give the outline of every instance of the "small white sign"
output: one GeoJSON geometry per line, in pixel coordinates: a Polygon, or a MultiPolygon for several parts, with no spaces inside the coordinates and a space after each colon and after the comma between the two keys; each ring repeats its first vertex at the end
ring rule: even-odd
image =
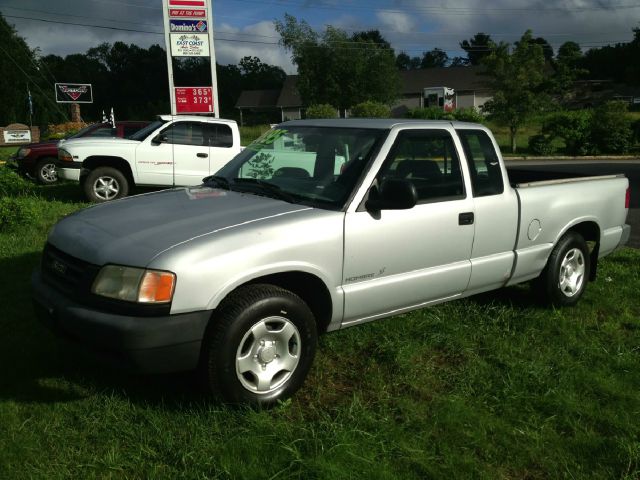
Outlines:
{"type": "Polygon", "coordinates": [[[178,34],[170,34],[171,40],[171,50],[172,56],[179,57],[192,57],[209,56],[209,43],[208,34],[194,33],[180,33],[178,34]]]}
{"type": "Polygon", "coordinates": [[[6,130],[3,132],[4,136],[4,140],[6,144],[13,143],[31,143],[31,134],[30,130],[10,130],[8,131],[6,130]]]}

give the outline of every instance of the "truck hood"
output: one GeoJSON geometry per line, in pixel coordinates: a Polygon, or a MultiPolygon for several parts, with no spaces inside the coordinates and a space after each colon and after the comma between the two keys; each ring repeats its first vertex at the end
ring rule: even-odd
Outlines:
{"type": "Polygon", "coordinates": [[[59,147],[72,148],[75,146],[92,147],[107,147],[115,145],[137,145],[141,143],[139,141],[116,137],[106,137],[102,138],[78,138],[66,140],[58,145],[59,147]]]}
{"type": "Polygon", "coordinates": [[[205,187],[191,187],[164,191],[130,197],[88,208],[68,216],[55,225],[50,234],[48,241],[57,248],[70,255],[96,265],[103,265],[107,263],[144,267],[160,253],[176,245],[205,235],[273,217],[309,209],[308,207],[254,195],[205,187]]]}

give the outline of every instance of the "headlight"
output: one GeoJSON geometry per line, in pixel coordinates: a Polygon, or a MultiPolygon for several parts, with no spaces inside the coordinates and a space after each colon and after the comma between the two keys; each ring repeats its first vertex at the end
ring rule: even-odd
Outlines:
{"type": "Polygon", "coordinates": [[[67,151],[63,149],[59,148],[58,151],[58,159],[62,161],[70,162],[74,160],[71,154],[67,151]]]}
{"type": "Polygon", "coordinates": [[[31,151],[31,149],[27,148],[20,148],[17,153],[16,156],[18,158],[23,158],[27,156],[28,156],[31,151]]]}
{"type": "Polygon", "coordinates": [[[176,279],[176,275],[170,272],[112,265],[107,265],[101,269],[92,286],[91,291],[98,295],[125,301],[143,303],[167,303],[172,300],[176,279]]]}

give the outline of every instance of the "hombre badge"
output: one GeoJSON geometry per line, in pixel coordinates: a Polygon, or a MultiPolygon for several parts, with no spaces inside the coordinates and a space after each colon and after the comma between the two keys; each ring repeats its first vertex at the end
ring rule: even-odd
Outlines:
{"type": "Polygon", "coordinates": [[[181,57],[183,56],[190,57],[209,56],[209,46],[208,35],[200,33],[186,34],[179,34],[171,33],[171,50],[172,56],[181,57]]]}

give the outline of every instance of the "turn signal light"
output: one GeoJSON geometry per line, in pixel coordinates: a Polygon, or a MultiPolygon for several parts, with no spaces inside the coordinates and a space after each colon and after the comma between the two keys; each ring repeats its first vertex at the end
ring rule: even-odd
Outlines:
{"type": "Polygon", "coordinates": [[[152,271],[146,271],[140,284],[138,297],[138,301],[144,303],[165,303],[171,301],[175,285],[175,276],[172,272],[152,271]]]}
{"type": "Polygon", "coordinates": [[[58,149],[58,159],[62,161],[71,162],[73,161],[72,155],[70,153],[63,149],[58,149]]]}

